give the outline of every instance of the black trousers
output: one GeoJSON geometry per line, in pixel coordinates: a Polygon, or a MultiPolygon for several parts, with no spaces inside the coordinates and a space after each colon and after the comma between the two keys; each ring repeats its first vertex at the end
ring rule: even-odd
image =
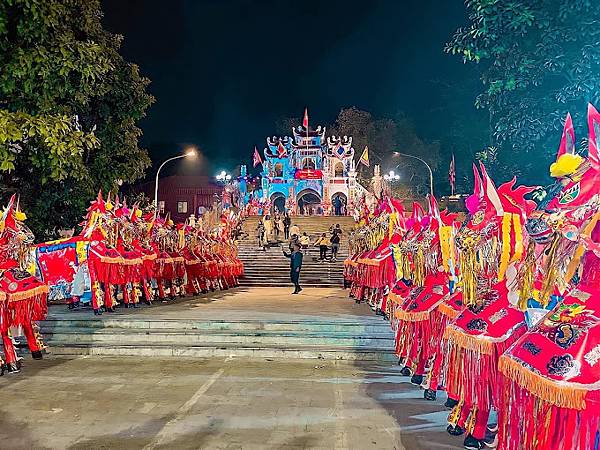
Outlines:
{"type": "Polygon", "coordinates": [[[320,255],[320,259],[325,259],[327,254],[328,247],[324,245],[320,245],[319,247],[320,255]]]}
{"type": "Polygon", "coordinates": [[[290,227],[286,227],[288,226],[284,227],[284,237],[287,241],[289,238],[289,233],[290,227]]]}
{"type": "Polygon", "coordinates": [[[301,273],[294,270],[291,270],[290,273],[290,278],[295,287],[295,290],[298,290],[300,287],[299,280],[300,274],[301,273]]]}

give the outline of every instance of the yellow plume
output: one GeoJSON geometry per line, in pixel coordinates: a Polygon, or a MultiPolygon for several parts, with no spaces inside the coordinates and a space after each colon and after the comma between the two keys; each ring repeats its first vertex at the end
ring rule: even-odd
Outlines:
{"type": "Polygon", "coordinates": [[[565,153],[559,157],[557,161],[550,166],[550,175],[555,178],[558,178],[573,174],[576,171],[583,161],[583,159],[581,156],[569,153],[565,153]]]}
{"type": "Polygon", "coordinates": [[[26,214],[25,213],[20,211],[16,211],[15,214],[15,219],[18,221],[22,222],[26,220],[27,218],[26,214]]]}

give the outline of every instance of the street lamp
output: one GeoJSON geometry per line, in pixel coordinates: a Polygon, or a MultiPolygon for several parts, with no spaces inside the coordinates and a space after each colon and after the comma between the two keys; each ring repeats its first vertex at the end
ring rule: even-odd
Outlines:
{"type": "Polygon", "coordinates": [[[427,168],[429,172],[430,184],[430,193],[432,197],[434,195],[433,182],[433,177],[432,170],[428,163],[422,159],[416,156],[403,153],[396,151],[392,153],[396,156],[404,156],[406,157],[415,159],[423,163],[427,168]]]}
{"type": "Polygon", "coordinates": [[[193,148],[188,148],[184,154],[175,156],[164,161],[159,167],[156,174],[155,181],[154,206],[155,210],[154,214],[154,218],[156,218],[158,214],[158,196],[159,180],[159,176],[160,172],[164,165],[171,161],[182,158],[192,158],[197,156],[197,151],[193,148]]]}
{"type": "Polygon", "coordinates": [[[217,181],[218,181],[225,184],[231,181],[232,177],[231,175],[227,173],[223,170],[218,174],[216,176],[217,181]]]}
{"type": "Polygon", "coordinates": [[[390,170],[388,174],[384,174],[384,180],[388,181],[389,182],[395,182],[399,181],[400,177],[399,175],[394,172],[394,170],[390,170]]]}

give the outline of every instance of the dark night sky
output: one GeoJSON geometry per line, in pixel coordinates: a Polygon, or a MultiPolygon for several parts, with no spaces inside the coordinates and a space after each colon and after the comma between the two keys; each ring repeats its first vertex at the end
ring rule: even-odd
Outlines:
{"type": "MultiPolygon", "coordinates": [[[[143,144],[150,149],[153,159],[159,160],[177,151],[177,143],[197,143],[215,168],[232,168],[241,161],[250,162],[254,144],[262,149],[265,137],[275,133],[275,120],[279,117],[300,116],[307,105],[312,124],[333,121],[341,108],[354,105],[378,116],[404,112],[413,119],[422,138],[435,139],[448,120],[438,81],[458,82],[474,75],[472,67],[464,66],[459,58],[443,54],[443,47],[455,28],[466,23],[463,0],[369,0],[322,1],[306,0],[103,0],[105,28],[125,36],[122,52],[127,59],[140,65],[143,74],[153,80],[149,90],[157,98],[141,125],[144,131],[143,144]]],[[[474,98],[464,98],[464,103],[470,108],[474,98]]]]}

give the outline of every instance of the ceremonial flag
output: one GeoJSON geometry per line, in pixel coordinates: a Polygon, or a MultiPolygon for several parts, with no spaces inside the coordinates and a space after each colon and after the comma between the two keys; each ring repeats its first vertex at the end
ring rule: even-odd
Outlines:
{"type": "Polygon", "coordinates": [[[280,142],[279,142],[277,150],[278,156],[279,158],[283,158],[286,156],[287,152],[287,151],[284,145],[280,142]]]}
{"type": "Polygon", "coordinates": [[[573,122],[569,112],[566,117],[562,136],[559,149],[557,155],[557,159],[564,154],[568,153],[573,154],[575,153],[575,136],[573,122]]]}
{"type": "Polygon", "coordinates": [[[591,103],[588,106],[588,130],[589,134],[588,139],[588,159],[592,168],[597,171],[600,170],[599,150],[600,146],[600,114],[591,103]]]}
{"type": "Polygon", "coordinates": [[[370,167],[369,157],[368,146],[365,146],[365,147],[359,161],[359,165],[361,163],[367,167],[370,167]]]}
{"type": "Polygon", "coordinates": [[[305,108],[304,116],[302,125],[308,132],[309,122],[307,108],[305,108]]]}
{"type": "Polygon", "coordinates": [[[260,164],[262,164],[262,160],[256,147],[256,145],[254,149],[253,162],[253,167],[256,167],[260,164]]]}
{"type": "Polygon", "coordinates": [[[450,164],[449,173],[448,175],[449,181],[451,188],[451,194],[454,195],[455,189],[456,174],[455,169],[455,163],[454,154],[452,154],[452,158],[450,164]]]}

